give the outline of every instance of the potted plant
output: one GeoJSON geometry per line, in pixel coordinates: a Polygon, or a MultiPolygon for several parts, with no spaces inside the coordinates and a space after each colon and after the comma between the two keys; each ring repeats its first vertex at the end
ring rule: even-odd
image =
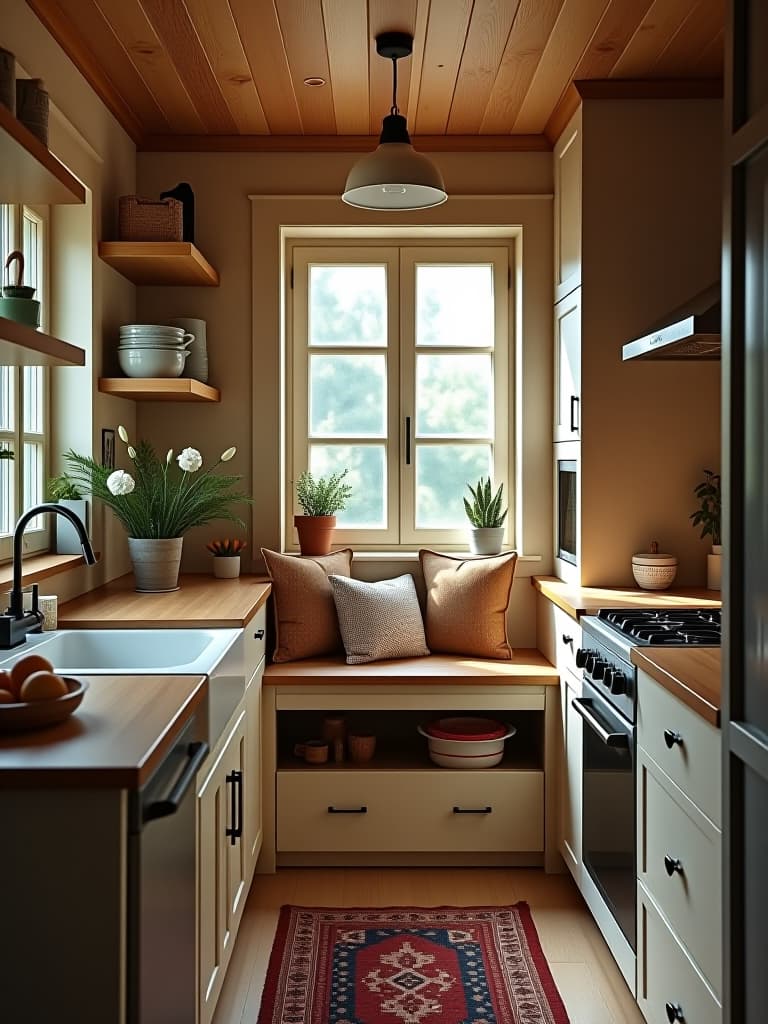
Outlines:
{"type": "Polygon", "coordinates": [[[237,538],[225,538],[211,541],[206,544],[206,548],[213,554],[213,576],[221,579],[230,579],[239,577],[240,571],[240,552],[247,546],[245,541],[237,538]]]}
{"type": "Polygon", "coordinates": [[[475,554],[497,554],[501,552],[507,508],[502,508],[503,492],[503,482],[493,495],[490,478],[481,477],[476,486],[467,485],[471,495],[471,502],[465,497],[463,498],[466,514],[471,524],[470,533],[470,551],[475,554]]]}
{"type": "Polygon", "coordinates": [[[707,589],[721,590],[721,561],[722,557],[721,534],[721,480],[720,475],[705,469],[705,479],[695,487],[694,492],[699,502],[699,508],[689,516],[694,526],[701,526],[701,539],[708,535],[712,538],[712,548],[707,557],[707,589]]]}
{"type": "MultiPolygon", "coordinates": [[[[89,531],[88,512],[88,503],[83,494],[74,481],[66,473],[50,478],[47,483],[47,498],[75,512],[89,531]]],[[[56,552],[60,554],[82,554],[81,543],[75,530],[71,523],[62,517],[56,516],[56,552]]]]}
{"type": "Polygon", "coordinates": [[[243,521],[231,511],[231,504],[252,502],[252,498],[234,488],[241,476],[216,475],[216,468],[232,459],[236,453],[236,447],[226,449],[211,467],[197,475],[203,464],[203,457],[197,449],[186,447],[174,458],[174,449],[169,449],[164,459],[159,458],[150,442],[140,441],[133,446],[124,427],[118,426],[118,435],[133,463],[133,474],[106,466],[71,450],[64,455],[70,477],[78,488],[93,495],[108,506],[128,532],[129,553],[132,560],[137,592],[161,592],[178,589],[178,575],[184,534],[188,529],[219,519],[226,519],[244,526],[243,521]]]}
{"type": "Polygon", "coordinates": [[[294,524],[297,530],[301,553],[307,555],[320,555],[330,553],[333,531],[336,525],[335,513],[345,509],[347,500],[352,492],[351,485],[342,482],[349,471],[345,468],[343,472],[315,478],[311,472],[303,471],[296,484],[297,501],[304,514],[294,516],[294,524]]]}

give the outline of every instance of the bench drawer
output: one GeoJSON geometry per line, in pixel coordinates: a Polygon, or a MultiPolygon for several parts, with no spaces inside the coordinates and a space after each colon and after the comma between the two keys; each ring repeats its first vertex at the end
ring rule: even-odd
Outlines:
{"type": "Polygon", "coordinates": [[[665,777],[641,751],[639,765],[639,840],[638,877],[664,912],[665,916],[716,994],[721,990],[721,833],[665,777]]]}
{"type": "Polygon", "coordinates": [[[638,885],[638,945],[637,1002],[648,1024],[669,1024],[670,1019],[674,1020],[675,1009],[679,1007],[678,1018],[688,1024],[722,1024],[722,1008],[643,888],[638,885]]]}
{"type": "Polygon", "coordinates": [[[582,629],[578,622],[572,618],[560,608],[555,605],[554,612],[556,664],[559,671],[567,670],[580,680],[582,676],[582,670],[577,668],[575,660],[576,651],[582,644],[582,629]]]}
{"type": "Polygon", "coordinates": [[[264,655],[266,643],[266,603],[258,610],[254,616],[244,627],[243,645],[246,680],[250,678],[264,655]]]}
{"type": "Polygon", "coordinates": [[[544,831],[543,771],[365,771],[320,769],[277,772],[277,850],[283,852],[411,852],[430,851],[453,852],[542,852],[544,831]]]}
{"type": "Polygon", "coordinates": [[[638,722],[637,729],[638,743],[665,772],[669,777],[704,813],[719,828],[721,821],[721,763],[720,732],[673,696],[641,669],[638,673],[638,722]]]}

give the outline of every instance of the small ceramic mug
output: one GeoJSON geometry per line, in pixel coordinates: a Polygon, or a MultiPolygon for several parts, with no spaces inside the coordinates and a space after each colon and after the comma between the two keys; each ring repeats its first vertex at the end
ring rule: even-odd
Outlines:
{"type": "Polygon", "coordinates": [[[294,754],[299,757],[303,757],[306,762],[312,764],[321,764],[327,762],[329,749],[327,741],[318,739],[314,739],[295,745],[294,750],[294,754]]]}
{"type": "Polygon", "coordinates": [[[368,734],[353,734],[348,737],[349,758],[356,763],[364,763],[370,761],[374,755],[376,744],[376,736],[368,734]]]}

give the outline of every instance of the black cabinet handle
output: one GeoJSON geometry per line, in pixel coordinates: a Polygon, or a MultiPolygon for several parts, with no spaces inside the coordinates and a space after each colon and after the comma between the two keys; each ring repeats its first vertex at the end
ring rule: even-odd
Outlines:
{"type": "Polygon", "coordinates": [[[678,858],[674,858],[666,854],[664,858],[665,869],[669,877],[672,877],[674,873],[684,874],[682,862],[678,858]]]}
{"type": "Polygon", "coordinates": [[[205,742],[193,742],[188,745],[187,752],[188,761],[184,770],[171,790],[165,798],[155,801],[144,808],[142,816],[143,822],[147,822],[171,815],[176,812],[203,761],[209,753],[209,745],[205,742]]]}
{"type": "Polygon", "coordinates": [[[405,422],[405,431],[406,435],[405,440],[405,461],[406,465],[411,465],[411,417],[406,415],[405,422]]]}
{"type": "Polygon", "coordinates": [[[461,808],[457,806],[453,806],[453,814],[488,814],[492,813],[492,806],[487,806],[480,808],[461,808]]]}
{"type": "Polygon", "coordinates": [[[232,786],[230,793],[230,814],[232,825],[225,829],[225,834],[230,837],[231,845],[235,845],[238,838],[242,838],[243,810],[243,788],[242,784],[243,776],[242,771],[236,770],[226,776],[226,784],[232,786]]]}
{"type": "Polygon", "coordinates": [[[561,638],[564,645],[573,645],[573,637],[563,634],[561,638]]]}
{"type": "Polygon", "coordinates": [[[679,732],[669,729],[665,729],[663,734],[666,745],[670,750],[675,745],[683,746],[683,737],[679,732]]]}
{"type": "Polygon", "coordinates": [[[570,395],[570,428],[571,432],[575,432],[579,430],[579,425],[574,415],[578,410],[580,398],[575,395],[570,395]]]}
{"type": "Polygon", "coordinates": [[[337,808],[333,806],[328,806],[327,811],[331,814],[367,814],[367,806],[364,805],[357,808],[337,808]]]}
{"type": "Polygon", "coordinates": [[[685,1020],[683,1010],[680,1004],[674,1004],[670,1002],[665,1003],[666,1014],[670,1024],[674,1024],[674,1022],[684,1022],[685,1020]]]}
{"type": "Polygon", "coordinates": [[[261,640],[264,636],[265,631],[262,627],[262,629],[256,630],[254,634],[254,639],[261,640]]]}

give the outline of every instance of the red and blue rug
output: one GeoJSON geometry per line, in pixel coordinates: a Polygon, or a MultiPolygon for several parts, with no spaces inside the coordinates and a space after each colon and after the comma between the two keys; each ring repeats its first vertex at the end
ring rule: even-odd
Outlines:
{"type": "Polygon", "coordinates": [[[258,1024],[568,1024],[568,1018],[545,958],[526,902],[505,907],[457,908],[314,908],[290,906],[282,907],[268,970],[258,1024]]]}

